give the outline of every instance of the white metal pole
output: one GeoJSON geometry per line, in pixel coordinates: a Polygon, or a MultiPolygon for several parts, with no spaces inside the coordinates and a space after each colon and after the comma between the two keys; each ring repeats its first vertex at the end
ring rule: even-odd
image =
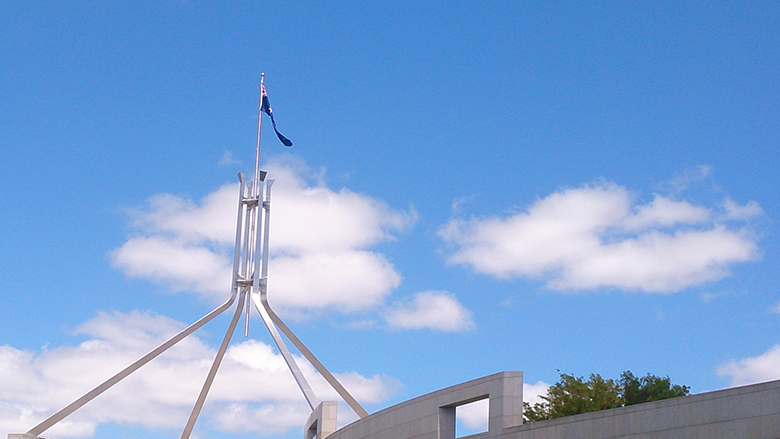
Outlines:
{"type": "MultiPolygon", "coordinates": [[[[262,183],[260,176],[260,167],[259,163],[260,155],[261,131],[262,122],[263,104],[264,78],[265,73],[261,71],[258,111],[258,120],[256,138],[256,147],[255,168],[253,184],[250,196],[258,202],[254,205],[249,207],[256,209],[251,217],[250,233],[247,247],[247,258],[245,261],[250,268],[256,266],[253,259],[257,257],[256,252],[250,250],[249,245],[255,242],[255,234],[259,232],[260,223],[259,222],[259,207],[262,183]]],[[[244,336],[248,338],[249,332],[250,308],[249,300],[249,295],[246,296],[246,307],[244,336]]],[[[252,275],[247,272],[246,276],[248,280],[252,275]]]]}
{"type": "Polygon", "coordinates": [[[304,356],[337,392],[357,415],[362,418],[368,416],[368,413],[359,403],[335,377],[329,371],[304,344],[275,313],[271,308],[265,296],[261,295],[261,299],[262,305],[271,319],[282,331],[286,336],[298,349],[304,356]]]}
{"type": "Polygon", "coordinates": [[[236,289],[238,286],[238,278],[240,266],[241,250],[241,238],[242,236],[241,231],[242,227],[243,211],[245,206],[244,202],[245,194],[245,181],[243,173],[239,173],[238,177],[240,185],[239,190],[238,208],[234,251],[232,281],[231,291],[236,289]]]}
{"type": "Polygon", "coordinates": [[[199,395],[197,399],[180,439],[188,439],[190,436],[212,384],[235,330],[243,309],[244,301],[248,288],[244,287],[239,299],[236,310],[225,335],[199,395]]]}
{"type": "Polygon", "coordinates": [[[255,189],[253,195],[257,197],[260,195],[259,184],[260,180],[259,175],[260,142],[261,136],[262,114],[263,110],[262,108],[263,102],[264,78],[265,74],[263,71],[261,74],[260,87],[260,94],[258,114],[258,121],[256,138],[256,149],[255,172],[254,180],[255,185],[255,189]]]}

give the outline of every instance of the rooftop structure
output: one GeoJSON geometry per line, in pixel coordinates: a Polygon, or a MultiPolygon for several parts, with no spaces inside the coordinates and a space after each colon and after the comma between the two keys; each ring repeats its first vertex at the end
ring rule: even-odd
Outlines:
{"type": "Polygon", "coordinates": [[[455,410],[459,406],[482,399],[489,399],[488,432],[467,436],[470,439],[780,439],[780,380],[758,384],[571,416],[545,421],[523,424],[522,411],[522,372],[502,372],[456,385],[415,398],[387,408],[330,433],[329,426],[335,426],[335,411],[327,405],[312,415],[304,430],[304,439],[455,439],[455,410]]]}

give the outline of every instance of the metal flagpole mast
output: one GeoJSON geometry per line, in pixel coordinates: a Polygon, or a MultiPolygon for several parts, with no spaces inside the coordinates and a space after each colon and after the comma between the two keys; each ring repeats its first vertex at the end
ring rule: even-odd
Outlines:
{"type": "MultiPolygon", "coordinates": [[[[265,73],[261,71],[258,110],[258,118],[256,140],[255,169],[252,192],[252,196],[259,201],[261,193],[261,184],[264,183],[266,174],[260,170],[260,148],[263,105],[264,81],[265,73]]],[[[248,338],[249,332],[249,321],[250,313],[249,294],[246,300],[245,313],[245,321],[244,336],[248,338]]],[[[261,217],[259,209],[255,209],[255,214],[252,219],[252,227],[253,233],[259,233],[261,217]]],[[[256,257],[259,253],[259,245],[257,245],[253,254],[256,257]]],[[[252,235],[251,242],[260,242],[252,235]]],[[[252,261],[250,261],[250,266],[252,265],[252,261]]]]}
{"type": "Polygon", "coordinates": [[[253,195],[257,198],[260,194],[259,188],[260,176],[260,167],[259,163],[262,120],[263,104],[264,80],[265,72],[261,73],[259,102],[258,113],[258,120],[256,140],[255,174],[254,179],[255,185],[253,195]]]}
{"type": "MultiPolygon", "coordinates": [[[[278,331],[277,325],[287,337],[355,412],[362,418],[369,415],[356,400],[295,335],[271,308],[267,298],[269,251],[271,189],[275,180],[266,180],[266,172],[261,170],[259,161],[263,106],[267,99],[264,86],[264,73],[261,73],[254,180],[246,181],[243,173],[238,173],[239,193],[233,261],[233,271],[230,296],[227,301],[113,376],[23,434],[9,434],[8,439],[38,439],[41,434],[184,339],[228,309],[238,300],[237,307],[182,434],[181,439],[189,438],[220,366],[241,315],[245,311],[245,336],[248,336],[250,309],[253,303],[288,366],[311,409],[314,410],[319,402],[278,331]]],[[[280,137],[286,145],[290,142],[280,137]]]]}
{"type": "MultiPolygon", "coordinates": [[[[255,203],[251,235],[255,247],[251,257],[246,260],[252,266],[251,285],[253,290],[264,289],[267,281],[268,248],[270,196],[271,190],[274,180],[265,181],[265,173],[260,170],[259,158],[263,107],[265,94],[264,83],[265,73],[261,73],[260,90],[260,101],[259,105],[255,165],[255,181],[252,193],[255,203]],[[264,234],[260,234],[260,223],[264,223],[264,234]],[[262,190],[261,181],[265,184],[265,195],[262,190]],[[258,256],[262,253],[262,257],[258,256]]],[[[262,319],[289,368],[311,409],[314,410],[318,402],[314,393],[277,330],[269,316],[258,309],[262,319]]],[[[245,334],[248,335],[250,294],[246,296],[247,310],[245,326],[245,334]]]]}
{"type": "MultiPolygon", "coordinates": [[[[314,394],[278,332],[276,324],[287,337],[346,402],[361,418],[367,416],[367,412],[355,399],[286,325],[271,308],[267,300],[269,249],[270,223],[270,202],[271,190],[274,180],[268,180],[266,184],[265,197],[260,205],[263,211],[258,211],[256,238],[255,266],[251,299],[283,356],[306,400],[314,411],[316,398],[314,394]],[[263,235],[259,234],[261,222],[263,226],[263,235]]],[[[256,182],[259,175],[260,121],[258,127],[256,151],[256,182]]],[[[259,122],[262,118],[263,100],[265,95],[264,82],[264,73],[261,73],[261,90],[259,122]]],[[[257,190],[258,204],[262,194],[257,190]]]]}

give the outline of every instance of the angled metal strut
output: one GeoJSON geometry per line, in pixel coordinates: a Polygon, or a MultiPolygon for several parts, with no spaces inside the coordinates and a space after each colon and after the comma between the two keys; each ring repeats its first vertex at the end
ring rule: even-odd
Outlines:
{"type": "Polygon", "coordinates": [[[26,435],[36,437],[110,388],[185,338],[223,312],[231,306],[237,297],[234,292],[225,303],[142,357],[118,373],[73,402],[28,431],[26,435]]]}

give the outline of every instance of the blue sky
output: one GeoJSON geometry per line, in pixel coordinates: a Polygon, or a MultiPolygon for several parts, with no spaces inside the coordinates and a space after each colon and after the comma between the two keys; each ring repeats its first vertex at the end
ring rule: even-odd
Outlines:
{"type": "MultiPolygon", "coordinates": [[[[665,375],[697,392],[780,378],[780,248],[778,244],[780,140],[780,7],[772,3],[584,2],[419,2],[237,3],[222,5],[192,1],[116,3],[9,2],[0,4],[0,310],[0,434],[25,431],[229,296],[228,258],[235,219],[236,173],[252,173],[259,79],[262,71],[280,130],[296,144],[284,149],[265,125],[261,161],[275,180],[269,298],[292,328],[371,412],[422,393],[503,370],[524,370],[529,400],[562,372],[616,377],[624,370],[665,375]]],[[[53,437],[178,437],[227,324],[223,317],[206,327],[197,337],[46,434],[53,437]]],[[[254,318],[249,340],[237,335],[194,435],[201,437],[299,438],[307,409],[258,318],[254,318]]],[[[302,361],[319,397],[332,397],[315,373],[302,361]]],[[[347,407],[340,408],[342,423],[355,418],[347,407]]]]}

